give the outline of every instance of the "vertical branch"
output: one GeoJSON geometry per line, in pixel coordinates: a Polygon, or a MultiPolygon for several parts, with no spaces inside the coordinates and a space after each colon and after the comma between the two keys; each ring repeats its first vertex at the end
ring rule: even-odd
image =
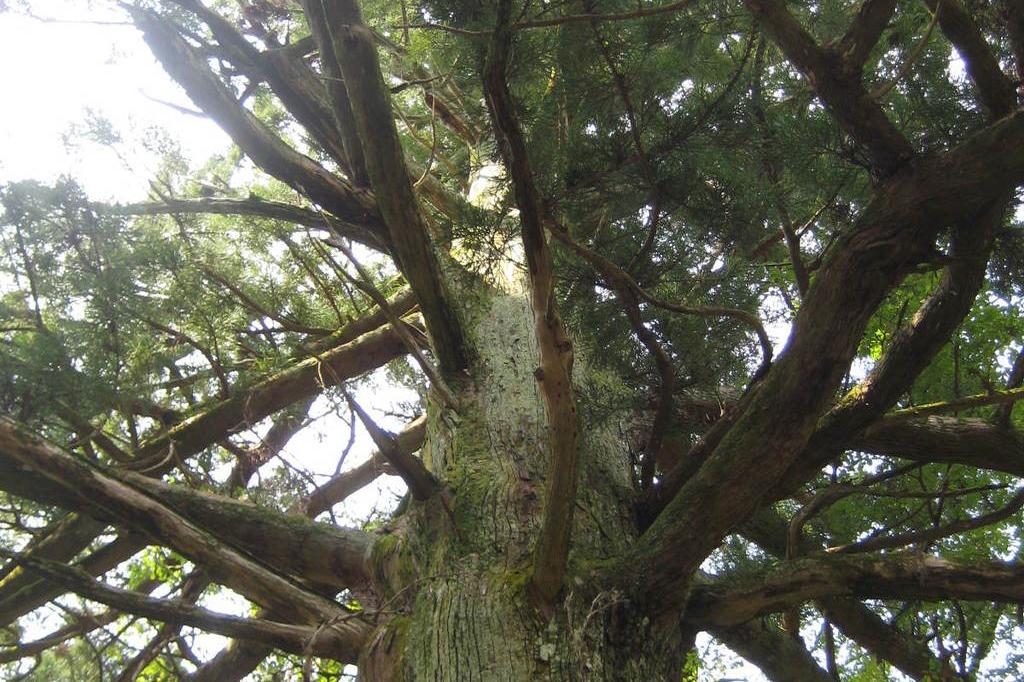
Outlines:
{"type": "Polygon", "coordinates": [[[323,0],[303,0],[303,6],[310,29],[319,48],[321,68],[326,79],[326,88],[330,98],[332,113],[342,138],[342,142],[352,175],[352,182],[359,187],[368,187],[369,183],[362,146],[355,126],[351,100],[343,80],[341,70],[336,58],[333,40],[330,30],[323,0]]]}
{"type": "Polygon", "coordinates": [[[512,40],[510,25],[511,1],[503,0],[498,6],[498,23],[490,44],[484,69],[484,91],[501,155],[510,175],[520,215],[522,239],[530,278],[531,299],[540,354],[540,366],[535,372],[545,403],[548,420],[548,442],[550,461],[542,525],[535,551],[534,568],[530,588],[542,604],[550,604],[561,589],[565,576],[571,537],[572,520],[577,488],[579,463],[577,414],[571,381],[573,349],[556,305],[552,262],[543,227],[543,209],[506,78],[506,72],[512,40]]]}
{"type": "Polygon", "coordinates": [[[363,21],[359,7],[354,0],[341,0],[323,5],[337,62],[340,68],[351,105],[356,131],[361,142],[368,176],[391,241],[391,249],[397,263],[416,294],[442,373],[451,377],[469,365],[463,331],[450,304],[450,297],[409,177],[404,155],[395,124],[389,91],[385,85],[377,55],[374,34],[363,21]]]}

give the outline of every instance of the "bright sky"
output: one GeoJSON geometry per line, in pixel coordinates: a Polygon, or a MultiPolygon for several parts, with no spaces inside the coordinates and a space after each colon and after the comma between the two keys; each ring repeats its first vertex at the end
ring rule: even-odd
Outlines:
{"type": "Polygon", "coordinates": [[[166,129],[180,144],[188,157],[197,161],[226,148],[230,141],[210,120],[186,115],[156,100],[192,108],[182,90],[164,74],[135,28],[129,25],[102,25],[94,22],[124,22],[123,15],[90,3],[49,0],[38,4],[40,17],[61,17],[61,22],[42,21],[10,12],[0,15],[0,89],[8,98],[0,113],[0,182],[32,178],[47,182],[63,174],[76,176],[94,199],[135,199],[145,195],[156,157],[135,151],[122,161],[111,149],[80,142],[67,145],[61,139],[92,116],[108,120],[124,141],[123,150],[139,150],[137,143],[158,128],[166,129]]]}

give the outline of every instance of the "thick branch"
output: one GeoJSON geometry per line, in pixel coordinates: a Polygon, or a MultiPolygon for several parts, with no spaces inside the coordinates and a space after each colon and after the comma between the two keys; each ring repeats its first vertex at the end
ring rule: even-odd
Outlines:
{"type": "Polygon", "coordinates": [[[175,457],[187,458],[217,442],[234,431],[247,428],[288,405],[317,394],[326,386],[335,385],[376,368],[404,354],[405,348],[398,334],[389,327],[365,334],[354,341],[325,351],[254,384],[245,390],[182,422],[158,437],[143,444],[137,452],[139,469],[148,470],[163,466],[171,448],[175,457]]]}
{"type": "Polygon", "coordinates": [[[218,44],[219,50],[224,57],[253,81],[266,81],[285,107],[305,129],[314,142],[324,149],[354,182],[351,165],[335,125],[322,84],[315,73],[302,61],[303,53],[277,47],[271,42],[271,48],[262,52],[251,43],[225,18],[216,11],[205,6],[197,0],[172,0],[177,4],[193,13],[207,24],[218,44]]]}
{"type": "MultiPolygon", "coordinates": [[[[865,90],[860,79],[860,69],[850,70],[844,67],[837,54],[818,45],[811,36],[788,11],[784,3],[779,0],[746,0],[747,7],[781,49],[789,61],[802,72],[818,95],[843,129],[865,148],[880,176],[889,176],[913,156],[913,150],[909,143],[865,90]]],[[[856,31],[854,40],[854,54],[859,55],[863,50],[858,44],[865,41],[875,32],[873,26],[870,31],[856,31]]]]}
{"type": "MultiPolygon", "coordinates": [[[[277,570],[318,583],[338,587],[358,586],[367,580],[367,571],[364,561],[371,539],[364,533],[311,522],[301,517],[258,508],[248,503],[165,483],[129,472],[110,472],[110,476],[138,491],[220,539],[225,544],[249,552],[277,570]]],[[[44,456],[48,454],[44,443],[34,446],[8,424],[0,424],[0,488],[39,501],[57,499],[56,504],[127,528],[145,532],[158,541],[173,545],[173,536],[154,529],[151,520],[141,515],[119,514],[97,499],[72,493],[78,483],[72,478],[56,481],[19,465],[19,451],[44,456]]],[[[84,475],[93,469],[73,469],[74,476],[84,475]]]]}
{"type": "Polygon", "coordinates": [[[866,557],[855,556],[799,559],[787,562],[761,575],[746,577],[742,580],[727,577],[708,585],[698,585],[693,588],[686,615],[687,620],[695,624],[706,623],[727,626],[747,621],[760,615],[783,610],[790,606],[825,597],[850,596],[862,598],[940,600],[950,599],[1024,603],[1024,566],[989,561],[955,562],[928,555],[912,554],[893,554],[884,556],[866,557]]]}
{"type": "Polygon", "coordinates": [[[323,0],[304,0],[302,4],[308,24],[318,47],[322,69],[326,78],[326,88],[331,100],[331,110],[339,132],[349,164],[352,180],[358,187],[369,187],[370,181],[367,171],[363,147],[357,131],[352,105],[336,55],[334,40],[323,0]]]}
{"type": "Polygon", "coordinates": [[[761,669],[767,677],[775,682],[836,682],[827,672],[821,668],[803,645],[790,634],[766,622],[754,620],[749,622],[726,627],[709,624],[704,627],[711,635],[732,650],[761,669]]]}
{"type": "Polygon", "coordinates": [[[416,295],[443,375],[452,376],[469,365],[463,331],[452,307],[449,294],[409,177],[404,155],[395,125],[389,93],[380,70],[373,33],[363,22],[360,11],[354,0],[341,0],[324,6],[328,23],[336,32],[331,37],[337,62],[342,71],[366,165],[366,170],[377,199],[377,205],[387,229],[393,255],[416,295]]]}
{"type": "Polygon", "coordinates": [[[1003,219],[1008,203],[1008,196],[999,198],[975,220],[967,220],[955,226],[951,233],[950,261],[938,286],[925,300],[907,324],[901,328],[867,378],[850,391],[820,424],[807,449],[781,484],[777,495],[784,495],[839,454],[852,434],[859,433],[892,406],[911,386],[914,380],[930,363],[967,315],[984,283],[986,268],[994,237],[1003,219]]]}
{"type": "Polygon", "coordinates": [[[988,111],[992,118],[999,118],[1012,112],[1016,105],[1016,95],[1013,85],[1003,72],[998,60],[971,15],[958,0],[924,0],[926,4],[933,13],[937,13],[940,28],[953,45],[964,62],[967,71],[977,90],[978,98],[988,111]]]}
{"type": "MultiPolygon", "coordinates": [[[[237,525],[215,538],[177,512],[151,496],[148,492],[162,488],[167,495],[189,495],[191,501],[200,501],[196,493],[182,491],[137,475],[129,475],[120,480],[61,451],[51,444],[24,433],[17,424],[3,417],[0,421],[0,456],[19,467],[38,473],[46,480],[65,489],[67,496],[92,509],[100,509],[119,523],[141,530],[199,563],[216,580],[234,589],[251,600],[273,609],[276,613],[291,614],[307,623],[315,623],[345,614],[340,606],[301,587],[297,584],[268,569],[261,563],[225,543],[238,529],[237,525]]],[[[210,498],[214,508],[226,506],[223,501],[210,498]]]]}
{"type": "Polygon", "coordinates": [[[894,14],[897,4],[896,0],[865,0],[847,31],[834,48],[850,70],[860,70],[894,14]]]}
{"type": "Polygon", "coordinates": [[[914,264],[930,258],[936,233],[944,225],[986,208],[1024,176],[1024,146],[994,146],[997,140],[1024,142],[1024,113],[1017,113],[978,133],[947,154],[918,165],[915,172],[903,172],[884,184],[853,228],[837,240],[797,315],[787,350],[755,390],[746,407],[695,476],[690,478],[618,568],[651,595],[660,595],[656,608],[672,608],[665,595],[685,595],[685,585],[691,573],[732,527],[748,516],[800,455],[849,366],[869,318],[891,288],[900,282],[914,264]],[[983,178],[960,176],[956,182],[947,174],[951,168],[976,170],[983,178]],[[935,194],[938,185],[964,186],[954,198],[935,194]]]}
{"type": "Polygon", "coordinates": [[[506,76],[512,42],[510,23],[511,1],[503,0],[499,5],[497,27],[488,50],[484,74],[484,91],[502,158],[513,182],[513,188],[520,214],[521,233],[529,274],[534,323],[540,354],[540,366],[535,372],[544,399],[548,422],[549,471],[544,502],[544,516],[536,546],[531,586],[542,603],[551,604],[562,587],[566,571],[579,473],[578,421],[571,379],[573,356],[573,349],[557,307],[551,258],[543,226],[544,210],[535,182],[506,76]]]}
{"type": "MultiPolygon", "coordinates": [[[[845,597],[829,597],[818,600],[818,606],[823,615],[847,636],[871,653],[889,662],[914,679],[927,679],[927,674],[948,668],[944,661],[936,658],[927,645],[902,632],[894,625],[885,622],[871,609],[858,600],[845,597]]],[[[787,521],[770,510],[761,510],[741,528],[741,533],[746,537],[774,556],[781,558],[793,551],[800,553],[824,549],[821,540],[807,537],[799,538],[796,547],[787,536],[787,521]]]]}

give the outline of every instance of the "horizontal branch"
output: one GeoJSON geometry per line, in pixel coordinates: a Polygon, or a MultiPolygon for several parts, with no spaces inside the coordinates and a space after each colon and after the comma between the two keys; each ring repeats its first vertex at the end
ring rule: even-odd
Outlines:
{"type": "Polygon", "coordinates": [[[846,596],[864,598],[936,601],[949,599],[1015,603],[1024,603],[1024,566],[990,561],[955,562],[928,555],[912,554],[894,554],[869,557],[854,556],[798,559],[786,562],[765,573],[737,578],[726,576],[711,583],[694,585],[687,608],[686,620],[697,626],[704,623],[725,626],[746,622],[762,614],[781,611],[789,607],[825,597],[846,596]]]}
{"type": "Polygon", "coordinates": [[[872,537],[845,545],[829,547],[825,551],[831,554],[845,554],[871,552],[883,550],[904,548],[912,544],[919,545],[928,544],[947,537],[998,523],[1008,518],[1024,508],[1024,490],[1016,494],[1006,505],[994,511],[972,517],[957,520],[944,524],[892,535],[872,537]]]}
{"type": "Polygon", "coordinates": [[[310,228],[334,232],[341,237],[353,240],[375,250],[381,250],[383,246],[378,233],[364,226],[335,219],[328,222],[320,212],[282,202],[267,200],[254,196],[244,199],[212,198],[168,199],[163,201],[126,204],[91,204],[95,211],[112,215],[133,215],[200,214],[233,215],[249,216],[281,221],[310,228]]]}
{"type": "Polygon", "coordinates": [[[913,461],[958,464],[1008,473],[1024,478],[1024,434],[1015,429],[995,425],[983,419],[932,416],[918,421],[885,418],[872,425],[863,434],[850,439],[848,448],[870,453],[905,458],[913,461]]]}
{"type": "MultiPolygon", "coordinates": [[[[919,641],[908,633],[901,632],[896,625],[884,621],[870,608],[858,599],[846,597],[828,597],[817,600],[817,605],[822,614],[848,637],[874,655],[891,663],[906,674],[916,679],[923,679],[927,673],[946,668],[945,662],[934,655],[925,643],[919,641]]],[[[741,528],[741,534],[775,557],[782,558],[792,551],[802,554],[823,549],[824,544],[820,539],[807,536],[798,537],[795,543],[787,531],[793,524],[771,510],[762,509],[741,528]]]]}

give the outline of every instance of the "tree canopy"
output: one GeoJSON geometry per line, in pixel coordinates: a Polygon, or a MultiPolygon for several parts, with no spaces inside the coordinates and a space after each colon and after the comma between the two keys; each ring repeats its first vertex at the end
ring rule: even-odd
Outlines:
{"type": "MultiPolygon", "coordinates": [[[[135,0],[117,4],[200,115],[222,127],[234,146],[196,166],[167,138],[149,195],[129,204],[97,201],[73,179],[0,185],[0,679],[226,679],[341,678],[357,669],[362,680],[711,679],[726,663],[703,647],[702,631],[777,680],[1020,679],[1024,580],[1020,529],[1024,499],[1024,346],[1024,234],[1019,207],[1024,177],[1024,8],[1012,0],[661,1],[135,0]],[[384,475],[402,482],[404,499],[353,521],[345,502],[384,475]],[[290,440],[328,416],[334,425],[319,451],[284,458],[290,440]],[[358,430],[376,449],[364,462],[345,463],[358,430]],[[383,382],[415,396],[394,411],[383,382]]],[[[116,133],[94,120],[92,137],[117,146],[116,133]]]]}

